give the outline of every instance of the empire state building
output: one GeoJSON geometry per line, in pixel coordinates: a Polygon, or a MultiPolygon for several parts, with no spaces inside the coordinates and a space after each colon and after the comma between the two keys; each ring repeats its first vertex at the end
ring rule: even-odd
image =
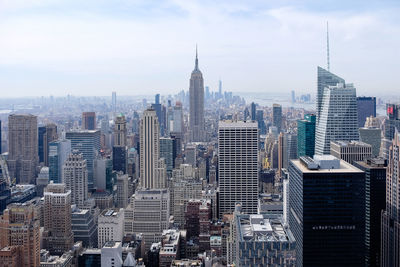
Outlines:
{"type": "Polygon", "coordinates": [[[191,74],[190,83],[189,95],[190,99],[190,138],[192,142],[200,142],[204,141],[204,86],[203,77],[201,72],[198,67],[197,46],[196,48],[196,52],[195,67],[191,74]]]}

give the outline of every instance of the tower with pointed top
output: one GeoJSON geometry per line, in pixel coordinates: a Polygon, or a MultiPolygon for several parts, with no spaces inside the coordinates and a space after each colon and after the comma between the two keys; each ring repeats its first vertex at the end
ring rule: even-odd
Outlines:
{"type": "Polygon", "coordinates": [[[189,91],[190,101],[190,141],[195,142],[199,142],[204,141],[205,134],[204,131],[204,83],[202,74],[198,66],[198,60],[197,45],[196,50],[195,67],[191,74],[189,91]]]}

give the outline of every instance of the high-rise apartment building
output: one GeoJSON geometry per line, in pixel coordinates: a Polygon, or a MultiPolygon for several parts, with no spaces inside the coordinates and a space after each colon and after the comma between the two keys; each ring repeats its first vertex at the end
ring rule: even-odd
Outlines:
{"type": "Polygon", "coordinates": [[[363,161],[359,161],[353,162],[353,165],[366,173],[365,178],[365,186],[366,184],[365,193],[365,234],[366,266],[376,267],[380,266],[380,257],[381,253],[380,249],[381,241],[381,215],[386,205],[386,176],[387,160],[380,158],[374,158],[363,161]]]}
{"type": "Polygon", "coordinates": [[[51,254],[57,255],[61,255],[66,251],[68,251],[72,248],[74,239],[71,224],[71,191],[67,189],[65,184],[55,184],[52,182],[45,188],[44,197],[44,221],[43,244],[44,248],[50,251],[51,254]]]}
{"type": "Polygon", "coordinates": [[[96,128],[96,113],[94,112],[83,112],[82,115],[82,130],[95,130],[96,128]]]}
{"type": "Polygon", "coordinates": [[[13,114],[9,116],[9,123],[8,127],[9,133],[9,155],[7,160],[10,176],[14,178],[15,177],[17,183],[23,183],[27,184],[32,182],[36,177],[36,168],[38,165],[38,138],[37,117],[33,115],[21,115],[13,114]]]}
{"type": "Polygon", "coordinates": [[[121,171],[126,174],[127,168],[127,134],[126,121],[125,116],[121,114],[115,118],[114,134],[113,159],[113,170],[117,171],[121,171]]]}
{"type": "Polygon", "coordinates": [[[54,124],[48,124],[45,126],[40,126],[38,129],[38,149],[39,161],[40,163],[44,163],[44,166],[49,166],[49,146],[50,142],[52,142],[58,139],[57,128],[58,127],[54,124]]]}
{"type": "Polygon", "coordinates": [[[400,266],[400,203],[399,199],[400,193],[400,139],[398,133],[396,132],[389,151],[388,166],[386,172],[386,209],[382,213],[382,217],[381,221],[382,225],[381,236],[381,267],[400,266]]]}
{"type": "Polygon", "coordinates": [[[125,210],[125,223],[124,227],[125,235],[127,234],[142,233],[146,244],[146,250],[148,250],[152,243],[159,242],[161,239],[162,232],[169,228],[170,206],[169,200],[170,198],[168,189],[146,189],[136,191],[132,197],[129,205],[125,210]]]}
{"type": "Polygon", "coordinates": [[[88,186],[89,190],[93,190],[94,162],[95,158],[100,152],[100,134],[101,136],[100,130],[78,130],[76,131],[66,132],[66,139],[71,140],[71,150],[77,150],[83,154],[83,157],[86,161],[88,172],[88,186]]]}
{"type": "Polygon", "coordinates": [[[296,241],[296,266],[365,266],[365,173],[361,170],[344,161],[329,155],[316,156],[313,160],[305,155],[298,160],[291,160],[289,166],[289,225],[296,241]]]}
{"type": "Polygon", "coordinates": [[[357,113],[356,90],[352,84],[344,84],[340,83],[335,86],[324,87],[321,109],[318,118],[317,116],[316,135],[315,154],[319,155],[328,154],[330,153],[330,142],[338,140],[345,141],[359,140],[358,130],[357,113]]]}
{"type": "Polygon", "coordinates": [[[144,111],[140,124],[140,184],[142,188],[147,188],[151,189],[156,188],[164,188],[166,184],[165,178],[164,174],[159,172],[160,168],[160,144],[159,125],[156,113],[153,109],[149,109],[144,111]]]}
{"type": "Polygon", "coordinates": [[[237,202],[241,203],[244,211],[253,214],[257,212],[258,182],[259,171],[258,160],[258,127],[256,122],[230,121],[220,121],[219,124],[218,134],[219,178],[220,193],[219,208],[219,214],[220,218],[225,213],[233,211],[237,202]]]}
{"type": "Polygon", "coordinates": [[[306,156],[313,157],[315,150],[315,135],[316,119],[316,115],[312,114],[305,114],[303,120],[298,120],[297,123],[297,155],[298,157],[302,156],[306,156]]]}
{"type": "Polygon", "coordinates": [[[330,150],[330,154],[351,164],[355,161],[364,161],[364,160],[372,157],[372,149],[371,145],[358,141],[331,141],[330,150]]]}
{"type": "Polygon", "coordinates": [[[197,47],[196,52],[195,67],[191,74],[190,83],[189,93],[190,105],[190,129],[189,127],[190,135],[190,141],[195,142],[204,141],[204,130],[205,132],[204,123],[205,123],[204,118],[204,83],[202,74],[198,66],[197,47]]]}
{"type": "Polygon", "coordinates": [[[331,86],[335,86],[339,83],[345,83],[345,80],[332,73],[329,71],[322,68],[318,66],[317,71],[317,106],[316,108],[317,112],[316,117],[318,123],[319,117],[320,119],[320,114],[322,110],[322,106],[324,91],[325,88],[331,86]]]}
{"type": "Polygon", "coordinates": [[[65,140],[60,140],[54,141],[49,144],[49,180],[54,182],[55,183],[62,183],[62,167],[71,152],[71,141],[69,140],[63,139],[65,140]]]}
{"type": "Polygon", "coordinates": [[[362,127],[365,125],[366,119],[367,118],[371,116],[376,117],[376,97],[357,97],[357,103],[358,123],[358,127],[362,127]]]}
{"type": "Polygon", "coordinates": [[[19,256],[10,261],[10,265],[3,264],[5,263],[0,261],[0,265],[5,266],[25,266],[40,267],[40,223],[39,219],[36,215],[36,211],[33,204],[26,203],[22,204],[18,203],[9,204],[0,219],[0,247],[17,247],[22,250],[19,256]],[[16,265],[16,260],[20,260],[20,265],[16,265]]]}
{"type": "Polygon", "coordinates": [[[279,134],[282,130],[282,106],[278,104],[273,104],[272,112],[273,114],[272,123],[277,129],[277,130],[279,134]]]}
{"type": "Polygon", "coordinates": [[[85,203],[88,198],[88,178],[87,163],[82,154],[77,151],[78,150],[73,150],[72,152],[64,163],[62,167],[62,181],[66,186],[66,190],[71,191],[71,203],[76,205],[81,208],[84,207],[85,203]]]}

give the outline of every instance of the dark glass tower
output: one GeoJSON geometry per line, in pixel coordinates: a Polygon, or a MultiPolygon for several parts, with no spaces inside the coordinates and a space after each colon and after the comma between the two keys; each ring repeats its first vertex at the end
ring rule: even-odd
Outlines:
{"type": "Polygon", "coordinates": [[[365,161],[358,161],[353,163],[354,166],[362,170],[366,173],[365,180],[366,191],[365,193],[365,197],[366,231],[365,241],[366,251],[366,266],[380,266],[379,261],[380,263],[381,219],[381,212],[385,209],[386,183],[386,173],[387,161],[380,158],[376,158],[372,159],[369,159],[365,161]]]}
{"type": "Polygon", "coordinates": [[[312,114],[306,114],[303,120],[298,120],[297,123],[298,130],[297,151],[297,155],[298,157],[303,156],[308,156],[313,157],[315,149],[315,135],[316,119],[316,115],[312,114]]]}
{"type": "Polygon", "coordinates": [[[329,155],[315,156],[313,161],[310,157],[302,157],[298,160],[291,160],[289,166],[289,225],[296,240],[296,252],[297,266],[364,266],[365,262],[365,173],[346,162],[329,155]]]}
{"type": "Polygon", "coordinates": [[[277,129],[279,134],[282,130],[282,106],[278,104],[273,104],[273,121],[272,119],[273,127],[274,125],[277,129]]]}

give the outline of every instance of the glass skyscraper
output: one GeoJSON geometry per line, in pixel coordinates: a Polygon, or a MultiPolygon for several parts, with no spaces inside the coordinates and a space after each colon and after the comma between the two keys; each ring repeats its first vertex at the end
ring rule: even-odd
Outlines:
{"type": "Polygon", "coordinates": [[[338,140],[347,141],[359,140],[356,94],[356,88],[351,84],[344,84],[340,83],[335,86],[331,86],[325,87],[322,102],[319,119],[317,115],[315,154],[319,155],[328,154],[330,153],[330,142],[338,140]]]}
{"type": "Polygon", "coordinates": [[[358,122],[358,126],[360,127],[364,127],[366,119],[366,118],[371,116],[376,117],[376,98],[374,97],[357,97],[357,102],[358,122]]]}
{"type": "Polygon", "coordinates": [[[298,120],[297,123],[297,155],[298,157],[303,156],[308,156],[313,157],[315,149],[315,137],[316,119],[316,115],[314,114],[306,114],[303,120],[298,120]]]}
{"type": "Polygon", "coordinates": [[[58,141],[54,141],[49,144],[49,181],[54,181],[54,183],[62,183],[62,166],[68,157],[71,152],[71,141],[69,140],[56,140],[58,141]]]}

